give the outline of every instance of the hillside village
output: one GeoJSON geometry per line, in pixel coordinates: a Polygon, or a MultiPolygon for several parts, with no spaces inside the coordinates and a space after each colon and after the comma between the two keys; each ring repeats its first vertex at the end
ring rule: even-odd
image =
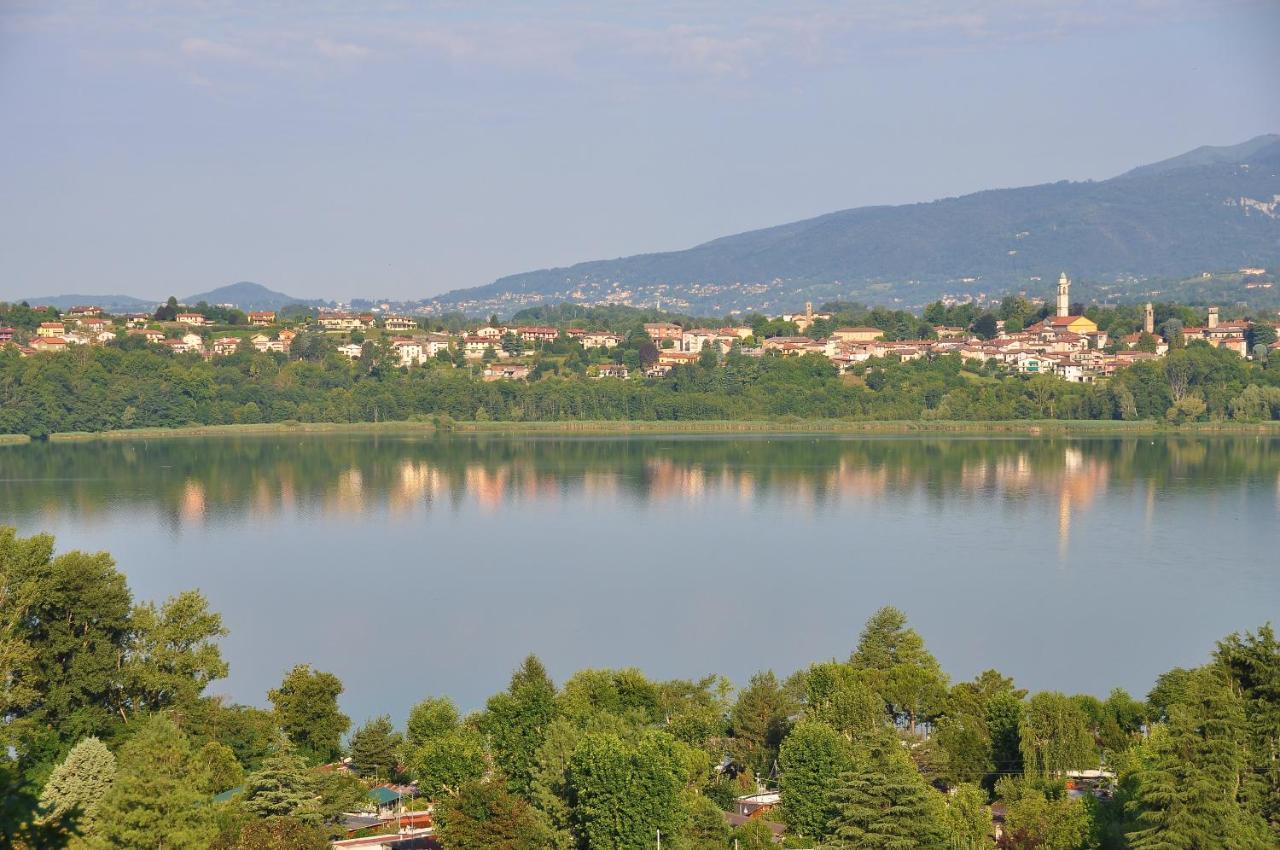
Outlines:
{"type": "Polygon", "coordinates": [[[80,346],[128,345],[133,340],[178,354],[214,359],[248,351],[290,355],[300,334],[322,335],[330,350],[353,361],[374,356],[400,369],[436,365],[467,368],[485,381],[536,379],[538,364],[545,353],[581,353],[587,377],[604,379],[663,378],[679,365],[717,365],[730,351],[747,356],[823,356],[844,373],[872,360],[908,361],[951,355],[1010,374],[1055,376],[1072,383],[1093,383],[1139,361],[1162,358],[1170,349],[1197,341],[1252,359],[1277,349],[1275,322],[1245,318],[1221,319],[1219,307],[1207,307],[1200,324],[1157,328],[1153,304],[1143,307],[1141,330],[1113,336],[1071,303],[1071,280],[1062,273],[1053,310],[1032,323],[1016,328],[998,318],[984,334],[980,319],[968,327],[921,323],[912,339],[876,326],[830,326],[837,314],[807,306],[804,312],[770,317],[764,327],[739,323],[707,328],[689,320],[644,322],[641,345],[617,329],[592,327],[582,320],[550,324],[501,323],[494,319],[449,331],[428,317],[381,312],[310,311],[287,317],[274,311],[241,312],[227,306],[184,308],[172,303],[151,314],[109,315],[97,305],[76,306],[61,313],[50,307],[30,307],[31,327],[0,326],[0,348],[14,348],[22,357],[61,352],[80,346]],[[629,359],[622,355],[627,344],[639,350],[629,359]]]}

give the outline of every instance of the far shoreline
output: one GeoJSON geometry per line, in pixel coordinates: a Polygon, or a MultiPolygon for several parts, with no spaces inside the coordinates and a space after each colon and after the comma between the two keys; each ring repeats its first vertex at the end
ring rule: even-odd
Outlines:
{"type": "MultiPolygon", "coordinates": [[[[585,435],[790,434],[837,435],[917,435],[1020,436],[1029,437],[1079,435],[1108,436],[1135,435],[1193,435],[1238,434],[1280,435],[1280,422],[1211,422],[1174,425],[1154,420],[1130,421],[1100,420],[983,420],[972,421],[928,420],[867,421],[822,419],[814,420],[757,420],[619,421],[609,420],[516,422],[436,421],[402,421],[371,423],[265,423],[110,430],[98,432],[61,432],[48,435],[49,443],[74,443],[103,441],[305,434],[310,435],[340,434],[399,435],[489,434],[505,436],[538,435],[573,436],[585,435]]],[[[0,446],[34,443],[28,435],[0,435],[0,446]]]]}

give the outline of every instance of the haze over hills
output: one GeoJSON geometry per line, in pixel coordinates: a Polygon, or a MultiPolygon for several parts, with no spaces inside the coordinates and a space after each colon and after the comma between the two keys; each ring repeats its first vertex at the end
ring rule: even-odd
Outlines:
{"type": "Polygon", "coordinates": [[[242,281],[205,292],[193,294],[180,299],[183,303],[192,304],[204,301],[210,304],[231,304],[243,310],[276,310],[288,304],[306,304],[310,306],[323,306],[326,301],[303,299],[272,290],[258,283],[242,281]]]}
{"type": "Polygon", "coordinates": [[[1280,135],[1270,134],[1228,147],[1205,147],[1101,181],[1068,182],[987,191],[924,203],[849,209],[789,224],[724,237],[684,250],[595,261],[507,276],[483,287],[454,291],[427,301],[433,309],[509,312],[531,304],[554,302],[656,304],[693,312],[722,313],[734,309],[784,309],[839,298],[917,306],[943,294],[999,293],[1015,288],[1046,292],[1061,269],[1084,279],[1172,278],[1246,266],[1272,267],[1280,262],[1280,135]]]}
{"type": "MultiPolygon", "coordinates": [[[[510,275],[490,284],[396,305],[398,309],[509,315],[524,307],[547,303],[624,304],[708,315],[739,311],[781,312],[839,299],[916,308],[941,296],[997,295],[1016,290],[1047,296],[1060,270],[1080,281],[1079,296],[1113,299],[1165,291],[1171,297],[1272,300],[1276,292],[1216,291],[1214,281],[1172,291],[1150,284],[1255,266],[1275,272],[1280,263],[1280,135],[1271,133],[1231,147],[1204,147],[1100,181],[1068,182],[992,190],[917,204],[855,208],[765,229],[723,237],[685,250],[632,256],[510,275]]],[[[232,304],[244,310],[277,309],[289,304],[325,306],[332,302],[297,297],[244,281],[180,298],[183,303],[232,304]]],[[[159,302],[125,295],[97,296],[80,294],[27,298],[28,302],[65,308],[91,302],[114,312],[148,311],[159,302]]]]}
{"type": "Polygon", "coordinates": [[[16,302],[24,301],[34,306],[47,305],[63,311],[75,306],[84,305],[96,305],[111,313],[125,314],[130,313],[149,312],[155,309],[159,302],[154,300],[119,294],[101,295],[77,294],[65,294],[63,295],[26,297],[11,299],[16,302]]]}
{"type": "MultiPolygon", "coordinates": [[[[202,301],[211,304],[229,304],[244,310],[277,310],[288,304],[304,304],[308,306],[325,306],[329,303],[322,300],[299,298],[272,290],[258,283],[243,281],[179,298],[180,303],[194,305],[202,301]]],[[[22,299],[33,305],[47,305],[63,310],[79,305],[97,305],[111,313],[150,312],[160,304],[163,299],[147,299],[124,295],[100,295],[68,294],[64,295],[31,297],[22,299]]]]}

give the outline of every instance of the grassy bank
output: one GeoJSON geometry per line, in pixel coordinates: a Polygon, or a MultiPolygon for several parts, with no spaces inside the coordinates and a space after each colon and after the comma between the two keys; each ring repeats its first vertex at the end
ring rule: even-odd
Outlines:
{"type": "MultiPolygon", "coordinates": [[[[1188,434],[1241,433],[1280,434],[1280,423],[1213,422],[1172,425],[1154,420],[1131,422],[1106,420],[898,421],[796,420],[756,421],[572,421],[522,422],[447,422],[440,425],[430,422],[334,423],[287,423],[156,428],[94,432],[69,432],[50,435],[49,442],[67,442],[288,434],[434,434],[440,432],[462,433],[583,435],[588,434],[701,434],[780,433],[904,435],[913,434],[1019,435],[1030,436],[1077,434],[1113,435],[1130,434],[1188,434]]],[[[28,442],[25,435],[0,436],[0,442],[28,442]]]]}
{"type": "Polygon", "coordinates": [[[0,434],[0,446],[25,444],[30,442],[30,438],[26,435],[8,435],[0,434]]]}

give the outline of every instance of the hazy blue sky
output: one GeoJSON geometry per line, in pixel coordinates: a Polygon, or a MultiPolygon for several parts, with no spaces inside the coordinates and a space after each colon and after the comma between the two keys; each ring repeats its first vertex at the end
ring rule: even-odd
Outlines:
{"type": "Polygon", "coordinates": [[[367,2],[35,2],[0,0],[0,298],[66,292],[182,295],[247,278],[296,295],[416,297],[488,282],[503,274],[601,257],[686,247],[716,236],[854,206],[919,201],[991,187],[1106,176],[1204,144],[1231,144],[1280,127],[1280,3],[1276,0],[950,0],[618,2],[367,2]]]}

